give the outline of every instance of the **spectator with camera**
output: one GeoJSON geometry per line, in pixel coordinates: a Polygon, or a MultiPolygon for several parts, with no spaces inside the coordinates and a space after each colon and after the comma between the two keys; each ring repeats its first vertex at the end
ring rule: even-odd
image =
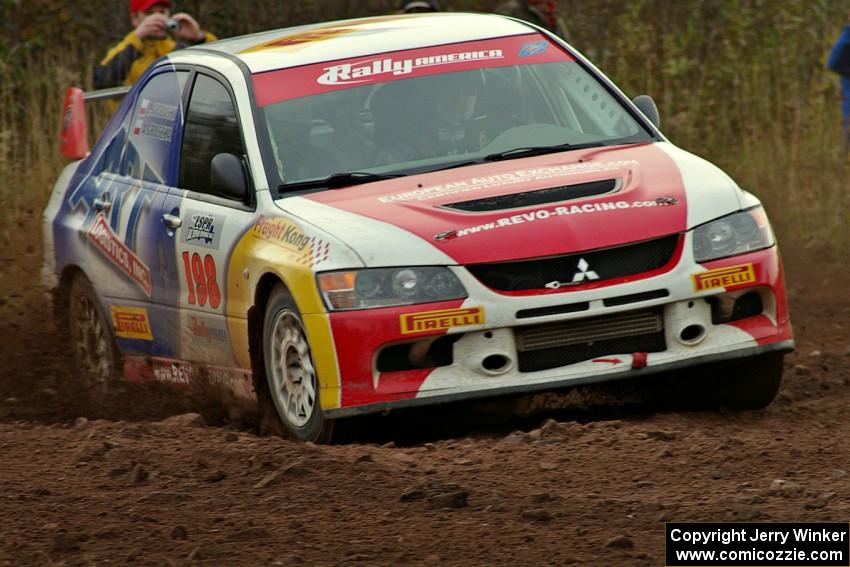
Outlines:
{"type": "Polygon", "coordinates": [[[135,27],[125,38],[111,49],[95,69],[93,82],[96,89],[133,84],[155,60],[177,49],[216,40],[215,36],[203,30],[193,17],[185,13],[170,14],[171,4],[170,0],[130,0],[129,8],[131,24],[135,27]]]}

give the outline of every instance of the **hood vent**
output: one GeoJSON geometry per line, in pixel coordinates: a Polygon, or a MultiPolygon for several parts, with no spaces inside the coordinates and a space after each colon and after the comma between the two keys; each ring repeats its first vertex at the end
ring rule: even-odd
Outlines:
{"type": "Polygon", "coordinates": [[[485,212],[519,208],[591,197],[615,192],[619,190],[621,184],[619,179],[604,180],[551,188],[467,201],[444,205],[447,208],[469,212],[485,212]]]}

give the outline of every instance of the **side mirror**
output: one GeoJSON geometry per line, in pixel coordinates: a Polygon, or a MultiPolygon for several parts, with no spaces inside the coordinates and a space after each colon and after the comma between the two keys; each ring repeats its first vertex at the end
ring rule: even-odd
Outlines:
{"type": "Polygon", "coordinates": [[[633,102],[644,115],[648,118],[650,122],[658,128],[660,127],[660,118],[657,105],[650,95],[639,95],[633,99],[633,102]]]}
{"type": "Polygon", "coordinates": [[[248,186],[247,180],[242,165],[242,161],[237,156],[227,153],[219,153],[213,157],[211,162],[210,181],[211,190],[212,194],[234,199],[244,202],[246,197],[248,186]]]}

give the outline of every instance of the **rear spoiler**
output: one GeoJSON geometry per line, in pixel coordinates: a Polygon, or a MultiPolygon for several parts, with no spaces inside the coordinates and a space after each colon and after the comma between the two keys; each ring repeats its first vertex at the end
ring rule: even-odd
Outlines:
{"type": "Polygon", "coordinates": [[[95,101],[120,98],[126,95],[130,90],[132,86],[124,86],[87,92],[83,92],[80,88],[71,86],[67,89],[64,100],[60,138],[60,151],[63,156],[75,160],[85,158],[89,153],[85,107],[85,103],[95,101]]]}

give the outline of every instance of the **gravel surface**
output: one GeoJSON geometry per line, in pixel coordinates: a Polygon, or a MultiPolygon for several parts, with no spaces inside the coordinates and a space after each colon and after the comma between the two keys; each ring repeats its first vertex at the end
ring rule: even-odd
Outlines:
{"type": "Polygon", "coordinates": [[[63,336],[53,328],[43,290],[20,282],[37,281],[40,258],[34,248],[0,270],[0,508],[0,565],[87,565],[92,564],[187,565],[661,565],[664,521],[846,521],[850,514],[850,447],[839,440],[850,437],[850,350],[847,342],[850,308],[847,273],[813,278],[809,251],[788,257],[789,284],[798,350],[786,358],[786,377],[777,401],[764,411],[747,412],[663,410],[632,396],[629,387],[580,391],[566,396],[520,400],[513,409],[524,415],[471,420],[463,408],[438,408],[390,418],[378,417],[352,423],[350,438],[334,446],[317,446],[255,435],[250,411],[214,401],[184,398],[162,388],[128,386],[97,405],[75,390],[63,336]]]}

